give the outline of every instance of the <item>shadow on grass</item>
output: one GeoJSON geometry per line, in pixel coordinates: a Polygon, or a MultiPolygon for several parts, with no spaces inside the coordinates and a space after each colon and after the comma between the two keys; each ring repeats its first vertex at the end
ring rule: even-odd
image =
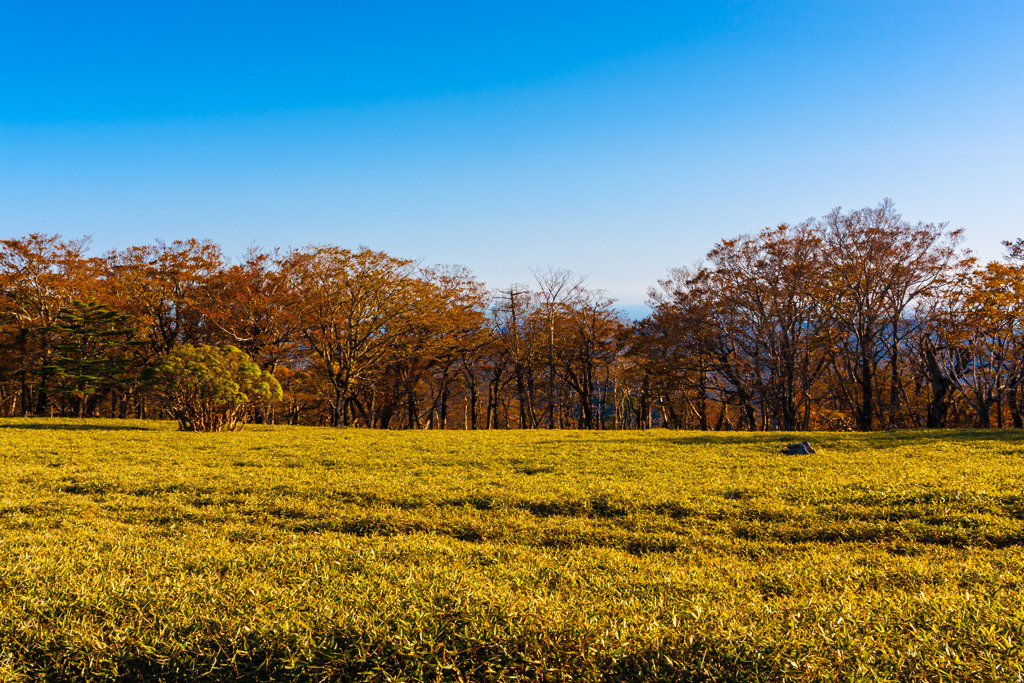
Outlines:
{"type": "Polygon", "coordinates": [[[59,431],[82,431],[86,430],[105,431],[121,431],[125,430],[140,431],[152,431],[150,427],[136,425],[88,424],[89,423],[77,424],[71,424],[64,422],[58,423],[36,423],[14,424],[0,424],[0,429],[46,430],[59,431]]]}
{"type": "Polygon", "coordinates": [[[689,435],[675,435],[670,432],[664,432],[671,435],[666,440],[676,445],[699,446],[744,445],[765,445],[772,446],[777,442],[784,446],[792,441],[784,433],[774,432],[717,432],[710,431],[687,434],[689,435]]]}
{"type": "Polygon", "coordinates": [[[1014,429],[918,429],[906,430],[858,432],[702,432],[673,435],[669,432],[662,432],[671,435],[666,439],[676,445],[704,446],[739,445],[772,446],[807,440],[814,446],[836,446],[846,449],[857,446],[876,449],[882,449],[908,444],[927,442],[947,442],[968,443],[973,442],[1024,443],[1024,430],[1014,429]]]}

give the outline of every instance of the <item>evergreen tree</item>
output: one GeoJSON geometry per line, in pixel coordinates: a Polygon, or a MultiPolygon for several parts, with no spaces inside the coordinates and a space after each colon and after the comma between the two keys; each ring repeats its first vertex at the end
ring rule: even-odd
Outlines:
{"type": "Polygon", "coordinates": [[[133,341],[136,329],[130,325],[131,317],[92,300],[86,301],[74,300],[69,307],[61,311],[54,326],[59,342],[54,345],[55,356],[49,372],[58,378],[60,391],[71,400],[78,418],[90,413],[90,398],[122,387],[133,378],[130,371],[131,357],[126,352],[129,347],[140,342],[133,341]]]}

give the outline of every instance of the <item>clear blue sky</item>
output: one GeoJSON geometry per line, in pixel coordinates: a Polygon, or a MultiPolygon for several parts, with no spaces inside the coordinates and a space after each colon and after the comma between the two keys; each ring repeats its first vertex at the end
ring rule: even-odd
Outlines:
{"type": "Polygon", "coordinates": [[[638,304],[667,267],[693,263],[718,239],[824,213],[836,205],[860,209],[890,195],[908,220],[943,221],[966,228],[969,246],[985,259],[999,256],[999,240],[1024,236],[1024,2],[1014,1],[595,2],[299,3],[3,2],[0,6],[0,236],[18,236],[34,231],[93,236],[94,251],[190,236],[214,239],[235,257],[251,244],[286,247],[325,242],[367,246],[429,263],[464,263],[492,286],[531,281],[530,267],[568,267],[628,305],[638,304]]]}

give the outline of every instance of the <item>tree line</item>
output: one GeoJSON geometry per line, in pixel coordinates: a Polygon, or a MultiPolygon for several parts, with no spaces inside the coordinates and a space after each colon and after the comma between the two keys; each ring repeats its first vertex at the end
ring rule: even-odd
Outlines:
{"type": "Polygon", "coordinates": [[[909,223],[887,199],[877,206],[769,228],[718,242],[697,266],[674,269],[649,292],[650,315],[636,322],[623,319],[609,298],[564,269],[537,270],[532,283],[490,290],[463,266],[425,266],[378,251],[319,245],[284,252],[253,249],[234,264],[210,241],[189,240],[130,247],[90,257],[87,240],[35,233],[0,241],[0,416],[166,417],[144,379],[175,348],[204,345],[237,347],[282,384],[283,396],[250,416],[255,422],[396,428],[514,429],[519,428],[780,430],[1024,426],[1024,240],[1006,244],[1006,258],[981,267],[962,246],[963,232],[941,224],[909,223]]]}

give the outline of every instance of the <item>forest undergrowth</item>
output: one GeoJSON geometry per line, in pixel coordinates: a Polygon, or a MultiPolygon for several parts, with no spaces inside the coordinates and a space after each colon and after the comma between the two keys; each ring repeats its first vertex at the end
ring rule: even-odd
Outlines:
{"type": "Polygon", "coordinates": [[[402,431],[252,426],[240,433],[179,433],[171,423],[115,420],[6,419],[0,430],[0,680],[310,680],[1023,681],[1024,671],[1024,433],[1008,430],[835,434],[537,431],[402,431]],[[813,455],[782,455],[781,446],[808,438],[819,451],[813,455]]]}

